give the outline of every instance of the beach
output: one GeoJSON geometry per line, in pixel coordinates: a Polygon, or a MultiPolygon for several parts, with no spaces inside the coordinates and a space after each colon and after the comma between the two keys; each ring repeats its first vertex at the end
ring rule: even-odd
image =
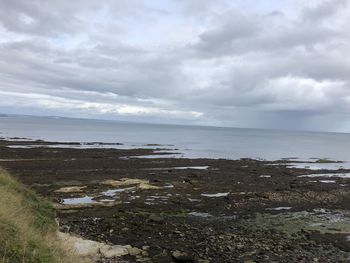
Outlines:
{"type": "Polygon", "coordinates": [[[100,257],[99,262],[170,262],[348,262],[350,253],[350,213],[349,209],[350,193],[350,166],[336,160],[316,159],[311,160],[285,159],[269,161],[245,158],[235,160],[200,158],[170,158],[172,150],[161,144],[130,149],[116,149],[114,144],[99,142],[52,142],[19,138],[3,138],[0,142],[0,165],[37,193],[49,199],[55,206],[61,232],[110,245],[131,246],[132,250],[119,257],[100,257]]]}

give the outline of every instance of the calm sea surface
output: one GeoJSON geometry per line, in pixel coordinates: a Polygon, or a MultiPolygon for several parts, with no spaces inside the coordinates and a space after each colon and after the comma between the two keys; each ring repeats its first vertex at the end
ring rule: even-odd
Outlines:
{"type": "Polygon", "coordinates": [[[39,117],[0,117],[0,137],[24,137],[34,139],[41,139],[53,141],[96,142],[123,143],[123,146],[116,146],[116,148],[130,148],[141,147],[146,144],[161,144],[174,146],[162,146],[168,148],[177,148],[182,154],[181,156],[188,157],[227,158],[234,159],[246,157],[273,160],[283,158],[297,157],[302,159],[317,158],[328,158],[336,160],[350,161],[350,134],[332,133],[298,132],[267,130],[186,126],[141,124],[105,121],[39,117]]]}

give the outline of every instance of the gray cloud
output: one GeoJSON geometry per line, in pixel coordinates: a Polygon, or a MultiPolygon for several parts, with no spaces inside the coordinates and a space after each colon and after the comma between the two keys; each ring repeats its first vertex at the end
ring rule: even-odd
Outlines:
{"type": "Polygon", "coordinates": [[[115,119],[150,120],[164,122],[236,126],[336,130],[350,131],[346,123],[349,119],[350,85],[350,61],[346,58],[350,56],[350,30],[348,20],[350,8],[345,0],[330,1],[320,0],[298,6],[294,0],[284,9],[261,11],[240,7],[240,1],[191,1],[169,0],[157,5],[142,1],[99,1],[95,0],[63,1],[35,0],[31,1],[7,0],[0,2],[0,111],[15,112],[115,119]],[[326,127],[327,122],[333,124],[326,127]]]}

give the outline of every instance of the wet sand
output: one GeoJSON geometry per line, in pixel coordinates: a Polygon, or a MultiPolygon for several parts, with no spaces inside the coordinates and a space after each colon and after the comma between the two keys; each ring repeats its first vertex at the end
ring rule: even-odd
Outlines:
{"type": "MultiPolygon", "coordinates": [[[[237,160],[161,158],[166,152],[166,146],[154,145],[154,149],[110,149],[119,144],[105,145],[99,142],[82,145],[78,143],[60,143],[37,141],[27,141],[21,137],[14,140],[0,140],[0,166],[5,168],[38,193],[50,199],[56,205],[61,231],[79,235],[85,238],[110,244],[129,245],[140,249],[139,253],[122,257],[127,262],[350,262],[350,171],[345,165],[316,159],[308,168],[304,161],[290,160],[269,161],[246,159],[237,160]],[[158,158],[142,158],[153,155],[158,158]]],[[[104,262],[118,262],[118,259],[100,259],[104,262]]]]}

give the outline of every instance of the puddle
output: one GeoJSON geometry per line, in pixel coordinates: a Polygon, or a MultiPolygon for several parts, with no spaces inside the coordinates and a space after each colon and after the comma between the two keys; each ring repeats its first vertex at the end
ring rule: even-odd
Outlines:
{"type": "Polygon", "coordinates": [[[85,197],[69,198],[64,199],[62,200],[62,204],[67,205],[74,205],[87,204],[98,203],[98,202],[94,200],[93,201],[94,197],[86,196],[85,197]]]}
{"type": "Polygon", "coordinates": [[[170,197],[164,196],[149,196],[149,198],[158,199],[166,199],[166,200],[170,197]]]}
{"type": "Polygon", "coordinates": [[[144,204],[149,205],[156,205],[156,203],[154,202],[144,202],[144,204]]]}
{"type": "Polygon", "coordinates": [[[334,180],[319,180],[319,182],[324,183],[336,183],[336,181],[334,180]]]}
{"type": "Polygon", "coordinates": [[[110,199],[102,199],[98,201],[102,202],[113,202],[116,200],[110,199]]]}
{"type": "MultiPolygon", "coordinates": [[[[162,187],[150,185],[148,181],[137,179],[123,179],[119,181],[109,180],[104,181],[103,184],[113,186],[119,186],[138,185],[124,188],[115,188],[104,191],[100,193],[93,197],[86,196],[84,197],[69,198],[61,199],[64,201],[60,202],[65,205],[73,205],[94,203],[107,202],[111,202],[115,201],[114,199],[120,198],[118,194],[125,192],[131,192],[131,194],[134,194],[136,189],[145,190],[159,189],[174,188],[174,185],[170,183],[167,183],[162,187]],[[98,199],[103,199],[98,201],[92,200],[97,198],[98,199]]],[[[167,194],[167,196],[158,196],[158,193],[154,193],[154,196],[149,196],[146,201],[152,201],[157,200],[161,203],[165,203],[169,198],[173,194],[167,194]]],[[[85,186],[78,187],[74,186],[75,187],[67,187],[59,189],[61,193],[77,192],[87,187],[85,186]]],[[[129,200],[134,200],[140,198],[140,196],[129,196],[129,200]]]]}
{"type": "Polygon", "coordinates": [[[135,189],[135,187],[130,187],[128,188],[112,189],[102,192],[101,191],[101,195],[107,196],[111,196],[112,197],[116,195],[118,193],[119,193],[135,189]]]}
{"type": "Polygon", "coordinates": [[[188,166],[186,167],[173,167],[170,169],[183,170],[189,169],[202,170],[206,170],[210,167],[208,166],[188,166]]]}
{"type": "Polygon", "coordinates": [[[276,210],[274,211],[288,210],[292,209],[292,207],[278,207],[274,208],[266,208],[266,210],[276,210]]]}
{"type": "Polygon", "coordinates": [[[191,216],[206,218],[211,217],[212,217],[212,215],[208,213],[196,212],[191,212],[187,214],[191,216]]]}
{"type": "Polygon", "coordinates": [[[290,168],[304,169],[315,170],[331,170],[346,169],[350,169],[350,163],[346,162],[347,163],[290,163],[285,167],[290,168]]]}
{"type": "Polygon", "coordinates": [[[96,197],[86,196],[82,197],[68,198],[62,199],[62,202],[60,202],[64,205],[74,205],[89,204],[103,202],[112,202],[116,200],[112,199],[105,198],[98,201],[97,201],[93,199],[104,196],[117,198],[115,196],[119,193],[131,190],[135,188],[136,187],[131,187],[129,188],[113,189],[102,192],[96,197]]]}
{"type": "Polygon", "coordinates": [[[312,178],[317,177],[322,177],[333,178],[331,177],[340,178],[349,178],[350,180],[350,173],[328,173],[324,174],[317,174],[301,175],[297,177],[308,177],[312,178]]]}
{"type": "Polygon", "coordinates": [[[168,170],[185,170],[189,169],[198,170],[208,170],[209,168],[209,166],[186,166],[182,167],[173,167],[157,168],[151,168],[146,170],[155,170],[159,171],[168,170]]]}
{"type": "Polygon", "coordinates": [[[189,198],[187,199],[191,202],[199,202],[202,200],[198,199],[195,199],[189,198]]]}
{"type": "MultiPolygon", "coordinates": [[[[139,158],[153,159],[154,158],[184,158],[184,155],[180,153],[169,153],[165,152],[161,154],[146,155],[132,156],[128,157],[131,159],[132,158],[140,159],[139,158]]],[[[160,153],[159,151],[158,153],[160,153]]]]}
{"type": "Polygon", "coordinates": [[[225,197],[229,195],[229,192],[225,193],[221,193],[211,194],[201,194],[202,196],[209,197],[225,197]]]}

